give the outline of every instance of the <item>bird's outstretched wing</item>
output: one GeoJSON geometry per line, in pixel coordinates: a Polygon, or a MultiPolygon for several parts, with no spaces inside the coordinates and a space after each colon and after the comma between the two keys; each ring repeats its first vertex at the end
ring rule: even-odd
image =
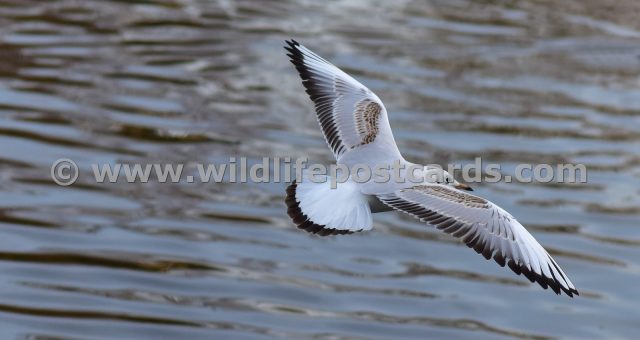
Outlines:
{"type": "Polygon", "coordinates": [[[405,212],[435,227],[464,241],[468,247],[472,248],[487,259],[493,258],[501,266],[507,265],[517,274],[523,274],[532,282],[536,282],[544,288],[549,287],[558,294],[562,291],[571,297],[578,292],[569,279],[549,254],[515,218],[498,206],[482,198],[439,184],[422,184],[413,187],[378,196],[381,201],[394,209],[405,212]]]}
{"type": "Polygon", "coordinates": [[[401,158],[390,128],[386,110],[382,102],[372,91],[338,68],[294,40],[290,40],[285,48],[289,53],[290,60],[295,66],[301,77],[307,93],[314,103],[318,119],[327,142],[337,160],[350,151],[366,147],[375,148],[378,155],[386,157],[393,160],[401,158]]]}

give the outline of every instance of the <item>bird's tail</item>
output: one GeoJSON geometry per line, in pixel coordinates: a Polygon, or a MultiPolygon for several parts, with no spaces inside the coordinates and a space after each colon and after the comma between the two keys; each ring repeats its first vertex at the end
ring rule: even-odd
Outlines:
{"type": "Polygon", "coordinates": [[[300,183],[293,182],[287,189],[286,203],[288,208],[288,213],[297,227],[306,231],[323,236],[341,234],[347,234],[360,231],[372,229],[372,220],[370,207],[366,196],[360,192],[357,183],[349,181],[342,183],[337,183],[337,188],[331,188],[331,184],[328,179],[322,183],[314,182],[306,178],[300,183]]]}

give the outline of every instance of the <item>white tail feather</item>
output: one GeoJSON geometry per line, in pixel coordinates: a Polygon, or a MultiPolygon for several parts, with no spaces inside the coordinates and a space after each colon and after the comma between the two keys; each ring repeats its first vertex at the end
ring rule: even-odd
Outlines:
{"type": "MultiPolygon", "coordinates": [[[[315,224],[322,225],[332,229],[353,231],[368,230],[372,229],[372,219],[370,207],[366,196],[361,193],[356,183],[349,181],[337,184],[337,188],[333,189],[329,180],[322,183],[315,183],[305,178],[302,182],[298,183],[296,193],[296,199],[302,212],[315,224]]],[[[315,176],[316,179],[321,176],[315,176]]]]}

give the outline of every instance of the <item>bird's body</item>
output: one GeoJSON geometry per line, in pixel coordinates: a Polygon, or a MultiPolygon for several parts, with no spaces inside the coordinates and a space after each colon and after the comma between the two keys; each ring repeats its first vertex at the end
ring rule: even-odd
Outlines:
{"type": "Polygon", "coordinates": [[[459,239],[488,259],[492,258],[502,266],[508,265],[517,274],[523,274],[533,282],[537,282],[544,288],[550,287],[558,294],[577,295],[578,291],[553,259],[520,223],[506,211],[485,199],[468,193],[469,187],[456,181],[449,173],[438,167],[424,167],[405,161],[395,142],[384,104],[374,93],[346,73],[295,41],[288,41],[286,48],[316,109],[317,117],[326,140],[338,163],[349,169],[366,164],[370,169],[379,168],[397,169],[387,172],[389,180],[381,180],[380,174],[373,174],[369,181],[359,181],[352,173],[347,180],[333,188],[329,180],[320,181],[304,171],[302,180],[288,186],[286,202],[289,215],[300,229],[319,235],[347,234],[372,229],[372,213],[395,210],[409,214],[459,239]]]}

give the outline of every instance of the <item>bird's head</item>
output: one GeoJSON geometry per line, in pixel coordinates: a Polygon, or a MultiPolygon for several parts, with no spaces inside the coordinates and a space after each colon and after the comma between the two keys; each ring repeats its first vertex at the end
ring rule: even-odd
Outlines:
{"type": "Polygon", "coordinates": [[[453,187],[457,189],[468,191],[474,191],[471,187],[466,184],[461,183],[456,180],[451,174],[442,168],[437,166],[424,166],[425,177],[431,182],[446,185],[453,187]]]}

